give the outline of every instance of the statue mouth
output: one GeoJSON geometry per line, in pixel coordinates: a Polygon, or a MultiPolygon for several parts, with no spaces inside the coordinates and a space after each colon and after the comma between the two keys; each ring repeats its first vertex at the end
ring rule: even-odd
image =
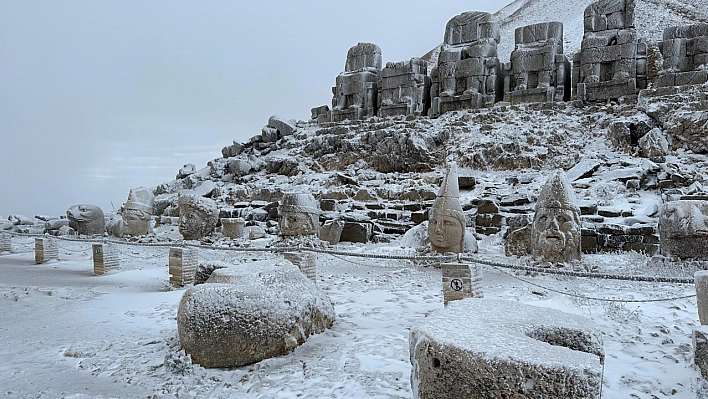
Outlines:
{"type": "Polygon", "coordinates": [[[553,235],[546,235],[545,238],[546,241],[554,242],[560,242],[562,239],[563,238],[559,235],[551,234],[553,235]]]}

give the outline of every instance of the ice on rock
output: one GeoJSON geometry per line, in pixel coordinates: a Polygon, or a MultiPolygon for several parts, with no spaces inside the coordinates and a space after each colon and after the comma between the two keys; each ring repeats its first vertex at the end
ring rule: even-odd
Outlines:
{"type": "Polygon", "coordinates": [[[206,283],[193,287],[186,291],[180,302],[177,318],[178,334],[182,348],[192,357],[193,362],[207,368],[220,367],[235,367],[256,362],[268,358],[287,354],[306,341],[311,334],[320,333],[333,324],[335,316],[333,304],[327,296],[292,263],[283,260],[279,261],[263,261],[214,270],[206,283]]]}
{"type": "Polygon", "coordinates": [[[598,398],[602,381],[603,346],[600,333],[587,318],[551,309],[499,300],[471,298],[452,302],[444,309],[434,312],[411,329],[410,336],[411,383],[414,397],[419,399],[536,397],[566,399],[598,398]]]}

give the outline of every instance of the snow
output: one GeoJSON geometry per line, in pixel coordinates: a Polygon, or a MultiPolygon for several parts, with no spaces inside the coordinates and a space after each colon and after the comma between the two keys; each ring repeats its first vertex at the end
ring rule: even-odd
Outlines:
{"type": "MultiPolygon", "coordinates": [[[[11,398],[205,398],[286,398],[301,397],[366,398],[410,398],[409,329],[425,320],[426,315],[443,308],[440,270],[417,262],[357,258],[317,254],[318,284],[333,300],[337,317],[332,329],[312,336],[291,354],[231,370],[202,368],[188,363],[178,345],[176,334],[177,305],[185,289],[172,290],[167,284],[167,248],[121,246],[121,271],[103,276],[92,276],[91,246],[87,243],[60,241],[60,259],[41,265],[33,264],[33,239],[13,237],[14,253],[0,253],[0,330],[4,339],[0,343],[0,395],[11,398]]],[[[603,334],[605,358],[603,397],[653,397],[694,398],[701,387],[692,364],[691,330],[698,325],[695,297],[648,303],[601,302],[581,297],[621,298],[625,300],[681,297],[695,293],[693,286],[519,274],[485,267],[483,284],[486,298],[506,300],[550,308],[591,318],[603,334]],[[554,291],[566,292],[580,297],[559,294],[554,291]]],[[[585,255],[583,266],[597,265],[605,272],[644,274],[693,275],[692,267],[671,268],[638,254],[610,255],[585,255]]],[[[277,255],[200,250],[200,260],[240,263],[262,261],[277,255]]],[[[362,253],[411,254],[396,244],[340,244],[336,250],[362,253]]],[[[480,244],[483,258],[512,262],[511,258],[500,258],[503,249],[494,237],[486,237],[480,244]]]]}

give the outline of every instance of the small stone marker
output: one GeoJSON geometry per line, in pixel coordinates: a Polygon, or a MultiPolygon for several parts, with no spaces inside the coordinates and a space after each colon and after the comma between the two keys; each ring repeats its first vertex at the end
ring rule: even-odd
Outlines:
{"type": "Polygon", "coordinates": [[[708,326],[700,326],[693,329],[692,339],[694,351],[694,362],[704,379],[708,379],[708,326]]]}
{"type": "Polygon", "coordinates": [[[102,275],[110,271],[119,270],[120,264],[119,254],[115,246],[108,244],[93,244],[92,247],[94,271],[94,275],[102,275]]]}
{"type": "Polygon", "coordinates": [[[169,254],[169,264],[170,284],[175,287],[182,287],[189,284],[193,284],[198,264],[198,255],[196,250],[188,248],[171,247],[169,254]]]}
{"type": "Polygon", "coordinates": [[[35,264],[42,264],[47,262],[53,259],[58,259],[58,246],[56,240],[48,238],[35,238],[35,264]]]}
{"type": "Polygon", "coordinates": [[[11,240],[11,235],[7,233],[0,233],[0,252],[10,252],[12,251],[11,240]]]}
{"type": "Polygon", "coordinates": [[[694,273],[694,281],[697,297],[697,307],[699,319],[701,325],[708,325],[708,270],[701,270],[694,273]]]}
{"type": "Polygon", "coordinates": [[[467,298],[483,298],[482,281],[482,274],[481,267],[463,263],[441,263],[444,304],[446,305],[451,301],[467,298]]]}
{"type": "Polygon", "coordinates": [[[316,274],[316,263],[314,254],[310,253],[286,252],[282,255],[284,255],[285,259],[289,261],[298,267],[303,274],[311,280],[316,283],[317,279],[316,274]]]}

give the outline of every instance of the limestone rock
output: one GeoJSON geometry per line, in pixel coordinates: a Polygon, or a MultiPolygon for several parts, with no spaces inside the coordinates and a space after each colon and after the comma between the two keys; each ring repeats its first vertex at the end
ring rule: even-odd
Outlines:
{"type": "Polygon", "coordinates": [[[67,210],[67,217],[69,222],[79,235],[103,235],[106,231],[106,223],[104,213],[99,206],[88,204],[83,204],[79,205],[74,205],[67,210]]]}
{"type": "Polygon", "coordinates": [[[325,222],[323,226],[321,227],[318,235],[320,240],[325,241],[332,245],[334,245],[340,242],[341,236],[344,228],[345,222],[337,220],[332,220],[325,222]]]}
{"type": "Polygon", "coordinates": [[[191,164],[186,164],[181,168],[180,169],[176,177],[176,179],[182,179],[196,173],[196,169],[195,165],[190,163],[191,164]]]}
{"type": "Polygon", "coordinates": [[[669,143],[668,141],[660,129],[654,128],[645,135],[639,140],[638,145],[641,151],[641,155],[655,162],[663,162],[666,156],[670,151],[669,143]]]}
{"type": "Polygon", "coordinates": [[[659,231],[662,255],[675,256],[683,259],[688,258],[704,258],[708,256],[708,214],[708,201],[698,200],[681,200],[664,203],[661,207],[659,219],[659,231]]]}
{"type": "Polygon", "coordinates": [[[581,256],[581,228],[579,216],[579,209],[575,201],[575,193],[563,172],[554,172],[548,179],[542,189],[537,201],[535,213],[531,231],[532,244],[532,255],[554,262],[567,262],[573,260],[579,260],[581,256]]]}
{"type": "Polygon", "coordinates": [[[216,203],[213,200],[199,196],[188,194],[180,194],[178,199],[179,215],[179,230],[185,240],[198,240],[212,233],[217,225],[219,213],[216,203]]]}
{"type": "Polygon", "coordinates": [[[456,163],[452,162],[448,165],[448,169],[435,202],[430,210],[428,232],[432,248],[434,250],[441,253],[462,253],[464,249],[466,223],[462,207],[459,201],[459,192],[456,163]]]}
{"type": "Polygon", "coordinates": [[[704,379],[708,379],[708,326],[702,325],[704,326],[697,327],[693,329],[692,340],[694,351],[694,363],[698,368],[702,378],[704,379]]]}
{"type": "Polygon", "coordinates": [[[369,242],[372,232],[372,228],[370,223],[349,222],[345,222],[342,232],[340,236],[340,241],[351,242],[365,243],[369,242]]]}
{"type": "Polygon", "coordinates": [[[505,256],[527,256],[531,254],[531,244],[532,240],[531,227],[530,225],[512,231],[506,238],[505,247],[505,256]]]}
{"type": "Polygon", "coordinates": [[[275,264],[271,261],[264,261],[215,270],[206,284],[195,286],[186,291],[180,302],[177,317],[177,326],[181,347],[192,357],[193,361],[206,368],[223,367],[235,367],[260,361],[264,359],[287,354],[306,341],[311,334],[320,333],[333,324],[335,316],[333,304],[308,278],[289,262],[283,260],[275,264]]]}
{"type": "Polygon", "coordinates": [[[292,122],[276,115],[272,115],[269,119],[268,126],[275,129],[280,137],[284,137],[291,136],[295,132],[296,128],[295,124],[292,122]]]}
{"type": "Polygon", "coordinates": [[[242,150],[242,146],[241,144],[234,141],[232,145],[227,146],[222,149],[222,155],[225,159],[226,158],[234,157],[240,154],[242,150]]]}
{"type": "Polygon", "coordinates": [[[523,397],[532,398],[579,398],[595,399],[599,397],[602,380],[602,364],[604,357],[601,336],[589,319],[551,309],[498,300],[470,298],[452,302],[445,308],[433,313],[411,328],[410,339],[411,378],[413,397],[418,399],[477,398],[494,399],[523,397]]]}

